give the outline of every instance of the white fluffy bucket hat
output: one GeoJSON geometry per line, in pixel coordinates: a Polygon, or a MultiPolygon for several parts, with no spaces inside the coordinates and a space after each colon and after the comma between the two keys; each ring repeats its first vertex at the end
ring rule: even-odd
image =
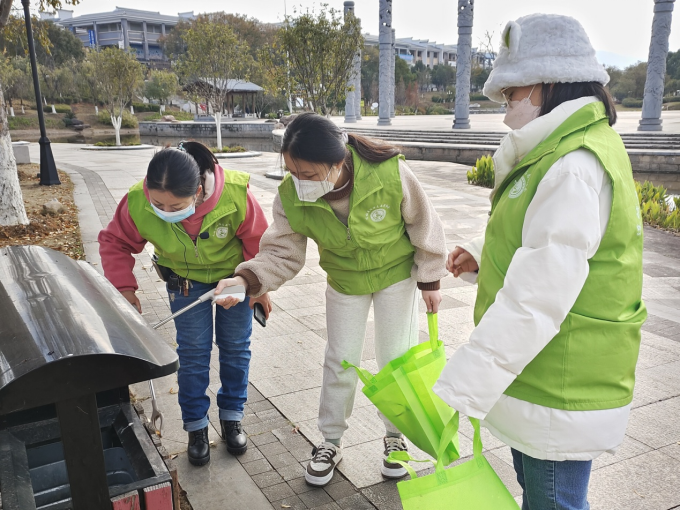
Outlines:
{"type": "Polygon", "coordinates": [[[608,83],[609,76],[601,64],[596,60],[595,52],[583,27],[576,19],[568,16],[548,14],[532,14],[507,23],[502,33],[502,41],[499,53],[493,64],[493,69],[484,86],[483,93],[492,100],[501,103],[506,102],[500,90],[509,87],[515,87],[547,83],[598,82],[604,85],[608,83]]]}

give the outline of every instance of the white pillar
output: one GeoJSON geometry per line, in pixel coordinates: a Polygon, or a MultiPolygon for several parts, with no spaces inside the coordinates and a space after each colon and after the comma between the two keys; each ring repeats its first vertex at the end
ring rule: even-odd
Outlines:
{"type": "Polygon", "coordinates": [[[360,49],[357,56],[355,78],[356,79],[355,86],[355,117],[358,121],[362,119],[361,105],[362,97],[361,72],[362,53],[360,49]]]}
{"type": "MultiPolygon", "coordinates": [[[[345,114],[344,123],[356,123],[356,112],[355,101],[356,95],[353,88],[356,86],[356,57],[355,55],[346,86],[345,114]]],[[[353,0],[346,0],[344,3],[344,19],[347,20],[354,16],[354,6],[355,4],[353,0]]]]}
{"type": "Polygon", "coordinates": [[[669,38],[671,30],[673,9],[675,0],[655,0],[654,14],[649,52],[642,113],[642,117],[639,122],[638,131],[662,131],[661,113],[666,69],[666,59],[669,48],[669,38]]]}
{"type": "Polygon", "coordinates": [[[458,18],[457,22],[458,30],[457,55],[456,80],[456,93],[454,129],[470,129],[469,111],[470,97],[471,55],[471,45],[473,21],[473,0],[458,0],[458,18]]]}
{"type": "Polygon", "coordinates": [[[390,117],[393,118],[395,117],[395,70],[396,54],[395,52],[396,48],[395,41],[396,39],[395,34],[395,30],[393,27],[391,30],[391,58],[392,62],[391,66],[390,95],[390,117]]]}
{"type": "Polygon", "coordinates": [[[390,83],[391,73],[390,68],[392,61],[391,54],[392,42],[391,44],[392,6],[392,0],[379,0],[379,111],[378,126],[391,125],[390,116],[390,83]]]}

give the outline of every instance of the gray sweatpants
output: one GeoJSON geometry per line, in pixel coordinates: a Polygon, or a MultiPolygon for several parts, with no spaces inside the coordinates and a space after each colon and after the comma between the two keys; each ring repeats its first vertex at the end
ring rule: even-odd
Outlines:
{"type": "MultiPolygon", "coordinates": [[[[366,331],[366,325],[370,307],[373,300],[374,311],[375,345],[376,361],[380,369],[418,343],[418,302],[416,280],[409,278],[375,293],[367,295],[348,295],[337,292],[329,286],[326,292],[326,311],[328,339],[326,347],[318,422],[319,429],[325,439],[340,439],[348,427],[347,420],[352,412],[358,379],[355,369],[344,370],[341,365],[343,359],[360,367],[366,331]]],[[[388,432],[399,433],[395,426],[379,412],[388,432]]]]}

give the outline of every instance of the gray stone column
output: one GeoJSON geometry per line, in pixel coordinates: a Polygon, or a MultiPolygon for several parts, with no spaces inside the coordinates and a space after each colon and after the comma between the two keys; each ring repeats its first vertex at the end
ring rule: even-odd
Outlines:
{"type": "Polygon", "coordinates": [[[128,23],[127,19],[122,19],[121,22],[121,27],[123,35],[124,47],[125,50],[128,50],[130,48],[129,44],[128,23]]]}
{"type": "Polygon", "coordinates": [[[147,26],[147,22],[143,20],[142,24],[143,34],[143,52],[145,61],[149,61],[149,50],[148,45],[147,26]]]}
{"type": "Polygon", "coordinates": [[[391,65],[390,94],[390,117],[393,118],[395,117],[395,72],[396,50],[395,41],[396,39],[395,34],[395,30],[393,27],[391,30],[391,65]]]}
{"type": "Polygon", "coordinates": [[[391,55],[392,41],[391,29],[392,21],[392,0],[379,0],[379,109],[378,126],[391,125],[390,114],[390,83],[391,73],[390,69],[392,61],[391,55]]]}
{"type": "MultiPolygon", "coordinates": [[[[356,57],[355,55],[346,86],[345,114],[344,123],[356,123],[356,115],[355,100],[356,96],[353,90],[356,84],[356,57]]],[[[354,16],[354,10],[355,2],[351,0],[346,0],[344,3],[344,19],[347,20],[354,16]]]]}
{"type": "Polygon", "coordinates": [[[661,113],[666,69],[666,60],[669,48],[669,38],[671,30],[673,6],[675,0],[655,0],[653,24],[649,52],[642,113],[642,117],[639,122],[638,131],[662,131],[661,113]]]}
{"type": "MultiPolygon", "coordinates": [[[[361,73],[362,57],[362,51],[360,50],[357,55],[357,58],[355,70],[356,71],[355,76],[356,81],[355,84],[355,117],[358,121],[362,119],[361,105],[362,97],[361,73]]],[[[360,21],[358,18],[358,24],[360,21]]]]}
{"type": "Polygon", "coordinates": [[[473,19],[473,0],[458,0],[458,18],[457,23],[458,29],[456,83],[455,117],[453,129],[470,129],[469,113],[470,93],[471,63],[471,50],[473,19]]]}

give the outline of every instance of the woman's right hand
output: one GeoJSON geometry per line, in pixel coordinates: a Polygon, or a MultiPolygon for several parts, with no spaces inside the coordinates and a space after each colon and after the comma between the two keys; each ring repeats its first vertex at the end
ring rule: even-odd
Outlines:
{"type": "Polygon", "coordinates": [[[457,277],[464,273],[478,271],[478,264],[472,255],[464,249],[460,247],[457,247],[449,254],[446,265],[447,270],[457,277]]]}
{"type": "MultiPolygon", "coordinates": [[[[246,280],[241,277],[237,276],[232,278],[223,279],[218,282],[215,292],[215,296],[221,294],[224,289],[228,287],[239,285],[243,286],[247,291],[247,284],[246,280]]],[[[240,303],[238,299],[233,297],[229,297],[220,300],[216,300],[214,304],[221,306],[226,309],[228,309],[240,303]]]]}
{"type": "Polygon", "coordinates": [[[130,303],[135,307],[141,315],[142,311],[141,304],[134,290],[128,290],[124,291],[121,291],[121,293],[126,299],[130,303]]]}

